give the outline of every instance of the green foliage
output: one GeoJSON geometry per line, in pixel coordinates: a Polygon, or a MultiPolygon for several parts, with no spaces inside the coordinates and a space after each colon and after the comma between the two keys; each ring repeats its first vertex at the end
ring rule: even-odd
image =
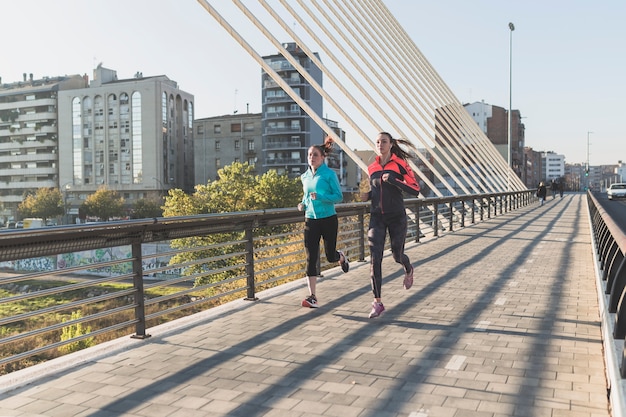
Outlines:
{"type": "Polygon", "coordinates": [[[160,217],[162,216],[163,211],[159,204],[152,200],[142,199],[136,201],[133,205],[132,209],[132,213],[131,217],[134,219],[138,219],[160,217]]]}
{"type": "Polygon", "coordinates": [[[27,195],[23,201],[18,206],[18,212],[23,217],[30,217],[43,218],[44,224],[47,219],[63,215],[65,211],[62,193],[58,189],[52,188],[40,188],[33,194],[27,195]]]}
{"type": "MultiPolygon", "coordinates": [[[[210,181],[205,185],[196,186],[194,194],[188,195],[179,190],[170,190],[164,206],[164,217],[216,213],[233,212],[274,208],[295,207],[300,199],[302,191],[299,179],[290,179],[284,175],[279,175],[274,171],[270,171],[260,176],[255,176],[252,167],[245,163],[235,163],[218,170],[219,180],[210,181]]],[[[204,248],[203,249],[180,253],[172,258],[170,263],[175,264],[198,261],[204,259],[212,259],[188,267],[184,273],[188,275],[207,273],[196,280],[196,285],[219,282],[234,276],[245,274],[243,268],[235,268],[231,271],[211,272],[220,269],[244,264],[245,260],[236,258],[214,259],[225,253],[238,252],[244,250],[233,245],[224,248],[221,243],[243,239],[243,231],[207,236],[199,236],[174,240],[171,247],[178,249],[204,248]]]]}
{"type": "Polygon", "coordinates": [[[116,191],[102,187],[93,194],[90,195],[81,206],[81,210],[88,216],[96,217],[103,221],[107,221],[115,217],[122,217],[125,215],[124,200],[116,191]]]}
{"type": "MultiPolygon", "coordinates": [[[[81,323],[76,323],[62,328],[61,341],[66,341],[91,333],[91,327],[87,326],[85,329],[81,323]]],[[[64,353],[72,353],[89,347],[94,345],[94,339],[91,337],[79,340],[60,347],[58,348],[64,353]]],[[[81,311],[74,311],[71,315],[71,321],[77,320],[83,317],[81,311]]],[[[64,323],[68,321],[67,319],[63,319],[64,323]]]]}

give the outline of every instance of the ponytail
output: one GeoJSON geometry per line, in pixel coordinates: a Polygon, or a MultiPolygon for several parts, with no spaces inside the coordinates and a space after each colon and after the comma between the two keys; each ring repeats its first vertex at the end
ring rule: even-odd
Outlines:
{"type": "Polygon", "coordinates": [[[314,147],[318,149],[321,153],[321,155],[325,157],[329,155],[332,151],[333,146],[334,142],[331,136],[326,136],[324,140],[324,143],[320,145],[315,145],[311,146],[314,147]]]}
{"type": "Polygon", "coordinates": [[[404,160],[408,160],[412,158],[412,156],[409,152],[404,150],[400,145],[402,145],[410,149],[416,150],[416,147],[410,141],[403,139],[397,139],[393,138],[391,134],[387,132],[380,132],[379,135],[386,135],[390,140],[391,144],[391,148],[390,152],[404,160]]]}

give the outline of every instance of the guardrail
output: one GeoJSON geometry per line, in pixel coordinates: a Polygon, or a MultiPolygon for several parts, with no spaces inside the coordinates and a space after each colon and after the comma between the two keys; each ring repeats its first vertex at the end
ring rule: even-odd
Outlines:
{"type": "Polygon", "coordinates": [[[606,308],[608,313],[613,315],[612,337],[616,340],[622,340],[619,369],[622,378],[626,378],[626,352],[624,348],[623,341],[626,336],[626,281],[626,236],[619,225],[609,216],[592,193],[588,191],[588,202],[595,246],[604,292],[606,296],[606,308]]]}
{"type": "MultiPolygon", "coordinates": [[[[240,297],[253,301],[260,290],[303,277],[305,273],[305,255],[302,243],[304,217],[295,208],[150,219],[5,231],[0,233],[0,342],[0,373],[7,373],[40,361],[134,332],[131,337],[146,338],[149,327],[240,297]]],[[[436,236],[535,202],[534,189],[517,192],[406,200],[409,228],[406,240],[417,242],[428,236],[436,236]]],[[[338,246],[352,260],[364,261],[366,255],[367,219],[369,215],[369,203],[348,203],[336,205],[340,223],[338,246]]],[[[336,267],[320,260],[320,271],[336,267]]]]}

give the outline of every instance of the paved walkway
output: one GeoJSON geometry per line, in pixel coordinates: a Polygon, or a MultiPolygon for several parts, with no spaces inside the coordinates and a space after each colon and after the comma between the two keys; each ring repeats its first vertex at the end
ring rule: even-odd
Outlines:
{"type": "Polygon", "coordinates": [[[134,416],[343,417],[471,417],[544,416],[604,417],[609,415],[597,292],[586,203],[583,195],[570,195],[517,211],[406,248],[416,271],[416,283],[408,292],[402,289],[402,271],[387,254],[384,265],[383,297],[387,311],[380,319],[367,319],[371,301],[368,264],[352,262],[349,274],[342,274],[339,268],[329,271],[318,285],[319,310],[298,307],[305,292],[304,280],[261,294],[258,302],[237,301],[217,309],[150,330],[152,337],[143,341],[125,338],[63,358],[64,363],[52,361],[25,373],[1,378],[0,416],[36,416],[89,417],[134,416]],[[35,378],[26,386],[10,389],[21,378],[35,378]],[[56,373],[45,376],[52,367],[56,373]]]}

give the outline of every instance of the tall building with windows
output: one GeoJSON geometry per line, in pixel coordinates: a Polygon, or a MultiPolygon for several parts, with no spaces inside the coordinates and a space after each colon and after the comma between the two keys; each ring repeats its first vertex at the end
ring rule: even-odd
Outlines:
{"type": "MultiPolygon", "coordinates": [[[[470,104],[463,104],[466,110],[504,158],[508,162],[509,152],[509,136],[508,138],[509,119],[508,110],[501,107],[490,105],[483,102],[475,102],[470,104]]],[[[525,127],[521,120],[522,118],[519,110],[511,110],[511,136],[510,140],[511,166],[516,173],[521,179],[524,166],[525,127]]]]}
{"type": "Polygon", "coordinates": [[[541,153],[542,155],[543,179],[547,182],[554,180],[558,180],[565,175],[565,156],[561,154],[557,154],[551,151],[541,153]]]}
{"type": "MultiPolygon", "coordinates": [[[[311,145],[322,143],[325,135],[323,131],[300,107],[264,70],[262,76],[262,85],[263,173],[274,168],[280,175],[285,173],[292,177],[297,177],[307,169],[307,150],[311,145]]],[[[281,77],[320,117],[323,113],[323,103],[321,95],[307,82],[282,54],[262,57],[281,77]]],[[[318,84],[322,86],[322,72],[300,48],[294,43],[284,43],[284,47],[314,79],[318,84]]]]}
{"type": "Polygon", "coordinates": [[[33,74],[25,74],[22,81],[3,84],[0,79],[0,223],[11,220],[16,220],[18,216],[17,207],[22,201],[25,193],[45,187],[59,187],[59,163],[58,156],[60,135],[57,124],[58,114],[57,94],[67,89],[85,88],[88,82],[86,76],[76,75],[34,79],[33,74]]]}
{"type": "Polygon", "coordinates": [[[261,113],[249,114],[226,115],[199,119],[194,120],[194,140],[195,178],[196,184],[205,184],[210,180],[218,180],[218,170],[235,162],[247,163],[255,169],[256,173],[259,173],[257,168],[262,166],[261,156],[262,140],[261,113]]]}
{"type": "Polygon", "coordinates": [[[177,83],[164,75],[145,77],[140,73],[129,79],[118,79],[116,71],[99,66],[94,71],[94,76],[88,87],[61,91],[58,95],[59,115],[59,185],[66,194],[71,214],[76,215],[78,208],[91,193],[104,186],[118,192],[129,205],[140,199],[161,197],[169,188],[178,188],[191,193],[195,184],[193,152],[193,138],[194,96],[179,89],[177,83]]]}

